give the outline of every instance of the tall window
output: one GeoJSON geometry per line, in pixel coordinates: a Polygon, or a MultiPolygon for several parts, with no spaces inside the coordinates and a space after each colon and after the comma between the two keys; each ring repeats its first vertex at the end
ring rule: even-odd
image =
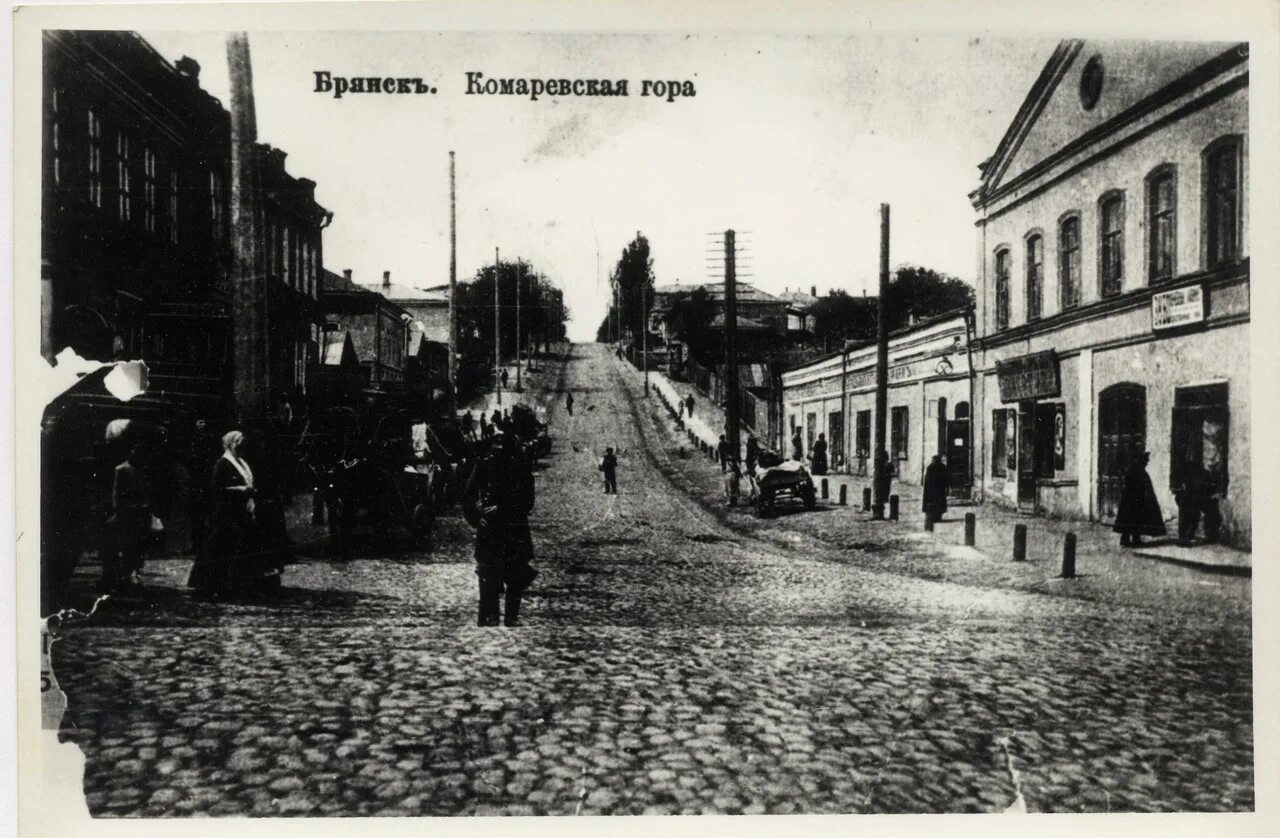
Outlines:
{"type": "Polygon", "coordinates": [[[156,160],[154,152],[150,149],[144,147],[144,221],[147,232],[154,233],[156,228],[156,218],[158,198],[157,191],[157,181],[156,160]]]}
{"type": "Polygon", "coordinates": [[[91,204],[97,207],[102,207],[102,186],[101,121],[91,108],[88,112],[88,131],[87,188],[88,198],[91,204]]]}
{"type": "Polygon", "coordinates": [[[1174,277],[1176,260],[1176,207],[1175,172],[1171,166],[1162,166],[1149,175],[1147,181],[1148,263],[1148,282],[1154,283],[1174,277]]]}
{"type": "Polygon", "coordinates": [[[1009,285],[1010,255],[1007,249],[998,250],[995,257],[995,320],[997,329],[1004,329],[1008,327],[1009,323],[1010,302],[1009,297],[1009,285]]]}
{"type": "Polygon", "coordinates": [[[129,137],[122,132],[118,132],[116,148],[118,208],[118,216],[121,221],[128,221],[131,217],[132,202],[131,183],[131,175],[129,167],[129,137]]]}
{"type": "Polygon", "coordinates": [[[905,405],[891,408],[891,446],[890,455],[895,459],[908,459],[908,409],[905,405]]]}
{"type": "Polygon", "coordinates": [[[223,200],[222,180],[218,173],[210,171],[209,175],[210,209],[211,225],[215,241],[222,241],[226,235],[226,229],[225,206],[223,200]]]}
{"type": "Polygon", "coordinates": [[[1105,298],[1121,293],[1123,278],[1124,244],[1123,237],[1124,215],[1123,195],[1119,192],[1104,196],[1099,205],[1100,245],[1099,257],[1100,261],[1100,294],[1105,298]]]}
{"type": "Polygon", "coordinates": [[[169,174],[168,219],[169,238],[172,243],[176,244],[179,238],[178,183],[178,174],[176,169],[172,169],[169,174]]]}
{"type": "Polygon", "coordinates": [[[1059,275],[1060,307],[1064,310],[1069,309],[1079,304],[1081,284],[1080,223],[1079,216],[1073,215],[1061,220],[1059,228],[1059,275]]]}
{"type": "Polygon", "coordinates": [[[51,120],[51,132],[52,182],[56,186],[61,183],[62,170],[61,153],[61,138],[59,104],[59,96],[57,88],[52,88],[50,100],[51,120]]]}
{"type": "Polygon", "coordinates": [[[1241,163],[1240,142],[1236,137],[1216,142],[1205,154],[1205,220],[1207,253],[1206,266],[1211,268],[1241,257],[1241,218],[1241,163]]]}
{"type": "Polygon", "coordinates": [[[1035,234],[1027,238],[1026,243],[1026,317],[1028,321],[1039,319],[1042,313],[1043,264],[1043,239],[1041,235],[1035,234]]]}

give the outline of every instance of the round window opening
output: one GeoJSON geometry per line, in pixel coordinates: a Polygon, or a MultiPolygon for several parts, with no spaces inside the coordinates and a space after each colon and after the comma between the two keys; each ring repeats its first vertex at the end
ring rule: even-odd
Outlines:
{"type": "Polygon", "coordinates": [[[1104,71],[1101,58],[1095,55],[1089,59],[1084,68],[1080,80],[1080,97],[1082,106],[1086,110],[1092,110],[1097,103],[1101,93],[1104,79],[1104,71]]]}

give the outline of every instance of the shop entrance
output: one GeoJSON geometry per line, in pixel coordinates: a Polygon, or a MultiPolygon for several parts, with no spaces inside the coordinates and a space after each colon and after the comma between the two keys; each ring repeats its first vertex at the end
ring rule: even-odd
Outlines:
{"type": "Polygon", "coordinates": [[[1041,478],[1053,478],[1055,463],[1054,440],[1056,405],[1052,403],[1027,402],[1021,403],[1018,415],[1018,504],[1021,509],[1034,512],[1038,510],[1037,481],[1041,478]]]}
{"type": "Polygon", "coordinates": [[[968,401],[955,404],[954,418],[945,422],[945,443],[942,452],[946,459],[952,495],[967,495],[971,484],[969,444],[970,422],[968,401]]]}
{"type": "Polygon", "coordinates": [[[1098,515],[1101,520],[1111,522],[1115,517],[1127,469],[1146,450],[1145,387],[1131,383],[1120,383],[1104,389],[1099,396],[1098,410],[1099,432],[1098,455],[1098,515]]]}

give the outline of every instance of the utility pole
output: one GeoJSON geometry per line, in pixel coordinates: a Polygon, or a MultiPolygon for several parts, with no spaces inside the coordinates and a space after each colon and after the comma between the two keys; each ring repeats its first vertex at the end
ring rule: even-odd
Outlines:
{"type": "Polygon", "coordinates": [[[734,230],[730,229],[725,232],[724,252],[725,262],[725,343],[727,422],[727,441],[735,459],[740,453],[740,405],[738,368],[736,352],[736,236],[734,230]]]}
{"type": "Polygon", "coordinates": [[[648,283],[640,285],[641,296],[640,315],[642,335],[642,351],[643,361],[642,361],[644,380],[644,396],[648,397],[650,392],[648,366],[647,343],[648,328],[647,317],[646,295],[648,290],[648,283]]]}
{"type": "Polygon", "coordinates": [[[234,32],[227,35],[227,56],[230,80],[231,170],[230,220],[233,261],[232,326],[234,349],[234,392],[237,411],[241,421],[252,423],[267,416],[270,384],[269,349],[270,337],[266,306],[264,253],[259,243],[264,225],[256,137],[256,114],[248,37],[245,32],[234,32]]]}
{"type": "Polygon", "coordinates": [[[880,204],[881,226],[879,294],[877,309],[877,350],[875,416],[875,454],[873,464],[873,495],[872,518],[883,520],[891,482],[888,474],[889,460],[886,443],[887,381],[888,349],[888,326],[886,304],[889,287],[890,208],[888,204],[880,204]]]}
{"type": "Polygon", "coordinates": [[[516,321],[515,330],[516,352],[516,370],[517,374],[515,392],[522,393],[521,374],[521,288],[525,267],[525,262],[521,258],[518,262],[518,271],[516,277],[516,321]]]}
{"type": "Polygon", "coordinates": [[[841,367],[842,371],[841,378],[841,447],[842,469],[847,472],[851,471],[851,467],[849,431],[850,425],[847,378],[847,367],[849,347],[847,338],[842,335],[840,340],[842,359],[841,367]]]}
{"type": "Polygon", "coordinates": [[[500,265],[499,248],[495,247],[494,331],[495,361],[495,379],[496,403],[500,407],[502,403],[500,327],[499,281],[500,273],[500,265]]]}
{"type": "Polygon", "coordinates": [[[456,417],[458,408],[456,387],[457,383],[457,251],[456,220],[456,187],[454,151],[449,151],[450,167],[450,249],[449,302],[448,384],[448,399],[451,415],[456,417]]]}

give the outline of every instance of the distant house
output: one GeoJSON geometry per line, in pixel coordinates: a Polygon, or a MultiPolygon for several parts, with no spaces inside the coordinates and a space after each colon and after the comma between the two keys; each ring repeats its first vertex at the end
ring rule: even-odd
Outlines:
{"type": "Polygon", "coordinates": [[[371,385],[405,381],[406,357],[409,346],[409,326],[411,314],[381,294],[358,285],[352,281],[350,269],[341,276],[325,269],[323,304],[328,321],[339,325],[349,336],[359,363],[368,370],[368,380],[371,385]]]}
{"type": "Polygon", "coordinates": [[[379,294],[409,314],[412,321],[429,340],[447,344],[449,335],[449,292],[447,284],[422,288],[391,281],[390,271],[384,271],[381,283],[374,285],[362,285],[361,287],[379,294]]]}

